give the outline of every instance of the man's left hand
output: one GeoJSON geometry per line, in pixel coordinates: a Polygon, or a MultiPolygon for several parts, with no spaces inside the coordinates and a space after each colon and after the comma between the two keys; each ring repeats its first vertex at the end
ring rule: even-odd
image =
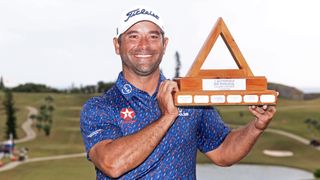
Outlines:
{"type": "Polygon", "coordinates": [[[272,106],[264,105],[261,107],[253,105],[254,106],[249,106],[249,111],[256,117],[255,122],[255,128],[262,131],[267,128],[268,125],[271,121],[276,111],[276,110],[275,106],[272,106]]]}

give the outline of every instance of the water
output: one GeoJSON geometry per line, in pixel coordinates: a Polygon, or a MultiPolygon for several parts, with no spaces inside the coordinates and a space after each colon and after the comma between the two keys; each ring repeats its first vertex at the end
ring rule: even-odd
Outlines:
{"type": "Polygon", "coordinates": [[[269,179],[276,180],[310,180],[314,179],[313,174],[309,172],[304,170],[286,167],[277,166],[257,165],[244,165],[240,164],[238,165],[234,165],[230,167],[220,167],[210,164],[197,164],[197,179],[200,180],[258,180],[271,180],[269,179]]]}

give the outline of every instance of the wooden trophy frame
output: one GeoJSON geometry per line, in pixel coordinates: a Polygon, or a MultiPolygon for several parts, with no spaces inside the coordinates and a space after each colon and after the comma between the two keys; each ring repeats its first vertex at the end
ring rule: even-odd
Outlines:
{"type": "Polygon", "coordinates": [[[185,77],[176,78],[175,80],[178,84],[180,91],[174,94],[174,101],[176,106],[192,106],[227,105],[262,105],[266,104],[271,105],[275,105],[277,101],[278,92],[271,90],[267,90],[267,79],[263,76],[254,76],[233,38],[222,18],[220,17],[217,21],[198,54],[194,62],[185,77]],[[220,35],[228,48],[239,69],[200,69],[211,50],[219,35],[220,35]]]}

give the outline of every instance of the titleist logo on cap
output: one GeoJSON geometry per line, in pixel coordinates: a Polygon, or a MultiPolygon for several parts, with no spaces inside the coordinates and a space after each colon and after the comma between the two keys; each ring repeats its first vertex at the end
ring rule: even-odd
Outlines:
{"type": "Polygon", "coordinates": [[[141,11],[140,8],[133,10],[127,13],[126,16],[127,14],[127,19],[123,21],[126,22],[130,19],[130,18],[135,16],[138,15],[143,14],[152,16],[156,18],[157,19],[159,19],[159,16],[155,14],[151,11],[147,11],[146,9],[141,9],[141,11]]]}

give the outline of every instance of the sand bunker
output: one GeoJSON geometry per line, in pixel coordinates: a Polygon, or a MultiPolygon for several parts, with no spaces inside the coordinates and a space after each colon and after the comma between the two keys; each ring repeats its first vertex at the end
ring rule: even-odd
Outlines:
{"type": "Polygon", "coordinates": [[[263,153],[266,155],[274,157],[288,157],[293,156],[293,152],[289,151],[277,150],[266,150],[268,149],[264,150],[263,149],[263,153]]]}

